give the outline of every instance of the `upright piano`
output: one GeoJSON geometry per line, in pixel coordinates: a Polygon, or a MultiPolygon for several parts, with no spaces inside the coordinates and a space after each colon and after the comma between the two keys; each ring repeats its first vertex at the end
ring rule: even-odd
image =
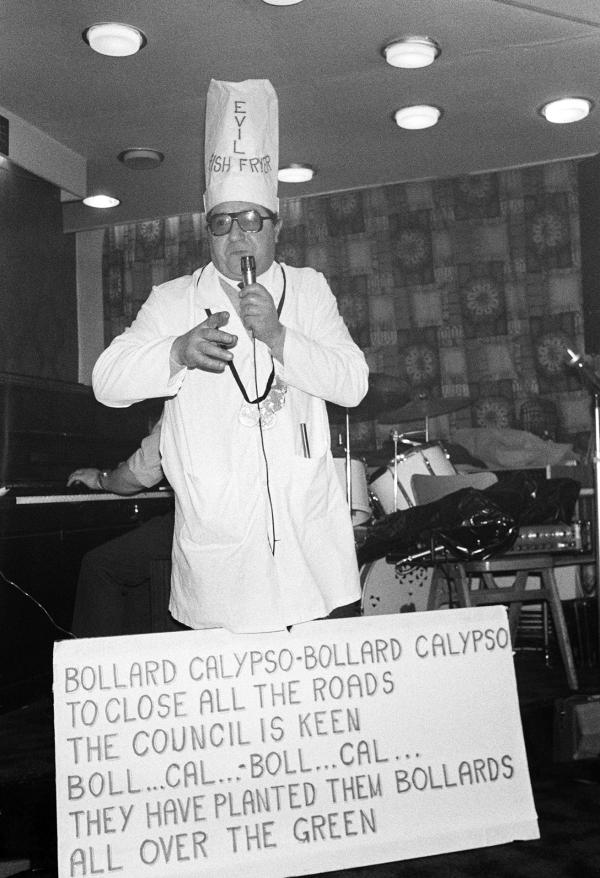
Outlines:
{"type": "Polygon", "coordinates": [[[151,401],[124,409],[109,409],[96,402],[90,389],[82,385],[31,379],[0,373],[0,707],[25,702],[33,691],[50,689],[54,641],[68,637],[81,558],[90,549],[171,508],[174,499],[167,483],[133,496],[121,497],[80,487],[66,488],[67,477],[75,468],[87,466],[110,469],[133,453],[161,411],[162,401],[151,401]]]}

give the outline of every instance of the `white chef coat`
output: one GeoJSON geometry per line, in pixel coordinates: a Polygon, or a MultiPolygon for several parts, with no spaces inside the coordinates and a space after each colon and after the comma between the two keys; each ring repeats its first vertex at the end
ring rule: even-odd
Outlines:
{"type": "Polygon", "coordinates": [[[212,262],[204,269],[155,287],[131,327],[113,341],[94,366],[93,384],[97,399],[110,406],[125,406],[148,397],[166,396],[161,433],[162,465],[176,497],[170,612],[188,627],[225,627],[233,631],[254,632],[274,630],[327,615],[334,608],[359,599],[360,586],[350,513],[333,462],[325,399],[344,407],[355,407],[367,392],[368,368],[363,354],[352,340],[323,275],[309,268],[300,269],[276,263],[258,279],[271,293],[277,306],[286,290],[280,321],[285,325],[284,364],[272,360],[267,346],[250,338],[222,287],[212,262]],[[275,412],[271,426],[248,426],[242,394],[229,367],[220,374],[184,368],[172,376],[168,359],[174,339],[205,320],[207,312],[228,311],[231,319],[223,329],[238,336],[233,362],[250,401],[262,393],[274,364],[277,384],[286,388],[283,407],[275,412]],[[303,454],[301,424],[306,426],[310,458],[303,454]]]}

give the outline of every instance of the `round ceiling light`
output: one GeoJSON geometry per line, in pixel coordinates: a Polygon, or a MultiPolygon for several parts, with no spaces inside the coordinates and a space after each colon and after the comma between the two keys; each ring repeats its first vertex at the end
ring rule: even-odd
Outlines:
{"type": "Polygon", "coordinates": [[[560,99],[547,103],[541,108],[540,112],[548,122],[559,124],[565,124],[579,121],[587,117],[592,107],[592,102],[586,98],[571,98],[560,99]]]}
{"type": "Polygon", "coordinates": [[[164,154],[152,148],[131,148],[121,152],[118,156],[118,160],[124,164],[129,168],[135,170],[148,170],[158,167],[164,159],[164,154]]]}
{"type": "Polygon", "coordinates": [[[316,174],[314,167],[309,164],[301,163],[290,163],[289,165],[279,168],[278,175],[279,182],[298,183],[310,181],[316,174]]]}
{"type": "Polygon", "coordinates": [[[100,22],[92,25],[85,30],[82,35],[86,43],[96,52],[107,56],[122,57],[132,55],[136,53],[145,46],[147,41],[145,35],[138,29],[131,25],[113,22],[100,22]]]}
{"type": "Polygon", "coordinates": [[[94,194],[83,199],[83,203],[87,206],[99,209],[104,209],[116,207],[120,204],[120,200],[114,197],[104,194],[94,194]]]}
{"type": "Polygon", "coordinates": [[[424,67],[433,63],[440,55],[441,49],[438,43],[426,36],[408,36],[392,42],[384,47],[383,54],[387,63],[394,67],[412,69],[424,67]]]}
{"type": "Polygon", "coordinates": [[[440,119],[441,113],[440,109],[434,106],[426,105],[416,105],[401,108],[395,112],[394,117],[397,125],[402,128],[412,130],[416,130],[423,129],[434,126],[440,119]]]}
{"type": "Polygon", "coordinates": [[[297,3],[301,2],[301,0],[264,0],[262,1],[270,5],[282,6],[293,5],[297,3]]]}

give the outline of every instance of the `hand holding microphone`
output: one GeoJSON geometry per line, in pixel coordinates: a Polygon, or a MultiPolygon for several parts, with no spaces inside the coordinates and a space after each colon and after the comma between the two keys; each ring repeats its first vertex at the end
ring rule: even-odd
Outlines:
{"type": "Polygon", "coordinates": [[[272,296],[265,287],[256,282],[256,270],[254,256],[242,256],[241,261],[242,287],[240,293],[240,316],[245,327],[254,337],[267,345],[272,351],[281,339],[284,329],[280,322],[272,296]]]}
{"type": "Polygon", "coordinates": [[[244,287],[251,285],[256,283],[256,268],[254,256],[249,255],[247,256],[242,256],[241,261],[242,282],[244,287]]]}

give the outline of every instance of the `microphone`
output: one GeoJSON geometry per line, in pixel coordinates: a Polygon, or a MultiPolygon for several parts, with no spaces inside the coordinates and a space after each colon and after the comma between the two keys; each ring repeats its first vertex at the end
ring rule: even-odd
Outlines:
{"type": "Polygon", "coordinates": [[[256,268],[254,256],[249,255],[241,257],[241,269],[243,286],[247,286],[256,282],[256,268]]]}
{"type": "Polygon", "coordinates": [[[569,367],[575,367],[579,369],[583,377],[596,392],[600,392],[600,378],[592,368],[592,367],[583,360],[582,356],[567,348],[567,352],[571,358],[568,362],[569,367]]]}

